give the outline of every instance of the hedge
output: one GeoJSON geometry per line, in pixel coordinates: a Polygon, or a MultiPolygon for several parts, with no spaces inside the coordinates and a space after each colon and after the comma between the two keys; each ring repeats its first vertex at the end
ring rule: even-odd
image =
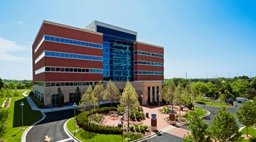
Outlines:
{"type": "Polygon", "coordinates": [[[39,108],[44,108],[44,104],[33,95],[30,93],[29,97],[30,95],[30,97],[37,106],[39,108]]]}
{"type": "Polygon", "coordinates": [[[81,113],[76,117],[76,121],[79,127],[80,127],[85,130],[92,132],[103,134],[122,134],[122,129],[120,127],[114,126],[105,126],[97,124],[90,122],[89,123],[88,117],[93,114],[96,113],[108,113],[110,111],[115,111],[118,109],[114,107],[103,107],[101,108],[97,108],[93,110],[89,111],[85,111],[81,113]]]}

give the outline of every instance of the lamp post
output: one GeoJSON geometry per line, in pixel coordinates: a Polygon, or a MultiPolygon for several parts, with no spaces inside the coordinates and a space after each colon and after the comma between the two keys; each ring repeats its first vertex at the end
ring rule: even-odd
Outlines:
{"type": "Polygon", "coordinates": [[[74,142],[75,140],[76,126],[75,120],[76,112],[77,104],[74,102],[73,106],[74,110],[74,134],[73,132],[74,136],[74,142]]]}
{"type": "Polygon", "coordinates": [[[123,142],[123,125],[124,117],[124,113],[120,113],[122,114],[121,121],[121,125],[122,129],[121,127],[122,131],[122,136],[121,139],[122,137],[122,142],[123,142]]]}
{"type": "Polygon", "coordinates": [[[158,98],[159,106],[160,108],[160,93],[158,93],[158,98]]]}
{"type": "Polygon", "coordinates": [[[20,103],[21,109],[21,122],[22,126],[21,124],[23,130],[23,109],[24,103],[22,102],[20,103]]]}

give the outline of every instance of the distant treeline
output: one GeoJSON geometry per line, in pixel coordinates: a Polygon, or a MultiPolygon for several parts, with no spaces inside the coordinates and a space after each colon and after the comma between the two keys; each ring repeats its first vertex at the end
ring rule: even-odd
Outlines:
{"type": "Polygon", "coordinates": [[[7,89],[28,89],[32,88],[32,84],[33,85],[31,80],[13,80],[1,79],[0,77],[0,91],[2,88],[7,89]]]}
{"type": "Polygon", "coordinates": [[[192,94],[196,96],[200,95],[217,99],[220,97],[224,98],[223,99],[239,97],[245,97],[251,99],[256,98],[256,77],[250,78],[247,76],[240,76],[232,78],[227,78],[221,77],[223,78],[192,79],[177,78],[167,79],[164,80],[164,88],[169,88],[170,84],[174,84],[176,87],[179,86],[185,90],[185,88],[189,88],[192,94]]]}

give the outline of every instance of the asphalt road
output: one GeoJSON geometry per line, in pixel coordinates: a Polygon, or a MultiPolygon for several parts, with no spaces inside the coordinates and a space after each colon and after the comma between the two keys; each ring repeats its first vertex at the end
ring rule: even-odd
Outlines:
{"type": "Polygon", "coordinates": [[[148,140],[142,141],[145,142],[182,142],[182,138],[172,135],[168,133],[163,133],[162,135],[158,136],[156,136],[148,140]]]}
{"type": "MultiPolygon", "coordinates": [[[[196,104],[196,106],[199,106],[209,111],[210,113],[211,114],[203,119],[206,121],[209,125],[213,119],[216,115],[219,108],[220,107],[213,107],[200,104],[196,104]]],[[[237,107],[231,107],[227,108],[227,112],[228,111],[235,115],[239,108],[241,104],[237,104],[237,107]]],[[[185,125],[181,126],[181,128],[189,130],[188,129],[188,125],[185,125]]],[[[244,126],[237,120],[237,123],[239,126],[240,127],[244,126]]]]}
{"type": "MultiPolygon", "coordinates": [[[[67,139],[69,138],[64,131],[63,126],[66,120],[72,117],[73,117],[73,109],[69,110],[61,111],[56,112],[46,113],[46,118],[41,122],[32,128],[28,133],[26,139],[27,142],[43,142],[47,141],[45,140],[46,136],[50,138],[50,142],[54,142],[62,140],[67,139]]],[[[71,142],[71,140],[70,140],[66,142],[71,142]]],[[[27,117],[29,117],[28,115],[27,117]]]]}

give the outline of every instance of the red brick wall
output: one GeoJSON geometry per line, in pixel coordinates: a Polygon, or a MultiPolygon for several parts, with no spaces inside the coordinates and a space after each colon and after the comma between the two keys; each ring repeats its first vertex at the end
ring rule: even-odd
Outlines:
{"type": "Polygon", "coordinates": [[[103,63],[98,61],[81,60],[58,58],[44,57],[46,58],[41,59],[35,66],[35,70],[36,70],[42,67],[43,66],[58,66],[69,67],[73,67],[90,68],[101,68],[99,69],[103,68],[103,63]]]}
{"type": "MultiPolygon", "coordinates": [[[[164,50],[163,48],[152,45],[140,43],[136,43],[134,47],[134,51],[138,50],[143,51],[144,51],[152,53],[164,54],[164,50]]],[[[162,58],[149,56],[139,55],[134,54],[134,61],[140,61],[155,62],[164,63],[164,59],[162,58]]],[[[151,71],[164,71],[164,67],[157,66],[141,65],[136,65],[135,63],[134,67],[134,71],[140,70],[151,71]]],[[[162,75],[134,75],[134,79],[135,81],[140,80],[163,80],[164,78],[164,76],[162,75]]]]}
{"type": "Polygon", "coordinates": [[[48,72],[46,73],[42,73],[35,76],[35,80],[38,81],[54,81],[52,82],[57,81],[75,81],[79,82],[86,81],[99,81],[103,80],[103,75],[98,74],[86,73],[52,73],[48,72]]]}
{"type": "Polygon", "coordinates": [[[44,41],[40,47],[37,51],[38,52],[34,53],[35,59],[39,56],[40,56],[43,51],[46,50],[56,51],[63,52],[73,53],[82,54],[92,55],[99,56],[103,56],[103,54],[102,49],[98,49],[94,48],[84,47],[72,45],[57,43],[50,42],[44,41]]]}
{"type": "Polygon", "coordinates": [[[33,81],[45,81],[49,80],[60,81],[76,81],[74,80],[81,81],[95,81],[102,80],[104,76],[97,74],[88,74],[62,73],[42,73],[35,76],[34,71],[44,66],[57,66],[72,67],[95,68],[102,68],[103,66],[102,62],[95,61],[68,59],[55,58],[45,57],[36,64],[34,64],[35,59],[45,50],[50,50],[64,52],[82,54],[101,56],[103,56],[102,49],[98,49],[69,45],[59,43],[55,43],[49,42],[44,41],[39,48],[35,54],[34,50],[41,40],[44,34],[62,37],[74,39],[103,44],[103,38],[102,34],[90,32],[91,31],[82,30],[53,23],[48,22],[44,22],[41,27],[38,33],[32,46],[32,57],[33,61],[32,65],[33,69],[33,81]]]}

